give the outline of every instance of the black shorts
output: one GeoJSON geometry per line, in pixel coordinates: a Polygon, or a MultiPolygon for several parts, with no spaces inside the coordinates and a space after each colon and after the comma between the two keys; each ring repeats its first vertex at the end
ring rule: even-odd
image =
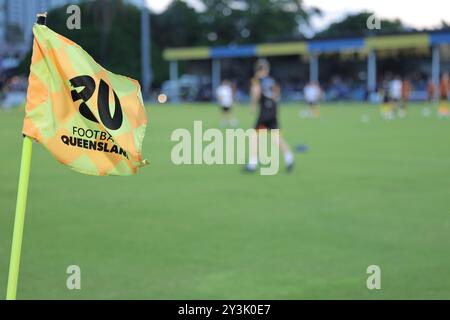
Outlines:
{"type": "Polygon", "coordinates": [[[267,98],[263,96],[260,102],[260,112],[255,127],[256,130],[261,129],[279,129],[277,117],[277,102],[270,98],[267,98]]]}
{"type": "Polygon", "coordinates": [[[231,111],[231,105],[230,107],[222,106],[221,107],[222,111],[225,113],[227,113],[231,111]]]}
{"type": "Polygon", "coordinates": [[[275,129],[279,129],[279,127],[278,122],[276,117],[272,117],[274,118],[265,119],[259,118],[256,123],[255,128],[256,130],[263,129],[269,129],[267,130],[275,129]]]}

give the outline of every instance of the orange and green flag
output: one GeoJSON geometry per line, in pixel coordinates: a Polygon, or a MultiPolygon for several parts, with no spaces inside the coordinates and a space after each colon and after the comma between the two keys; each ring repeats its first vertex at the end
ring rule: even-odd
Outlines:
{"type": "Polygon", "coordinates": [[[139,84],[136,80],[110,72],[102,67],[87,53],[79,46],[70,40],[56,33],[44,25],[35,24],[33,28],[34,40],[24,123],[23,134],[32,138],[45,146],[58,161],[81,173],[96,175],[128,175],[136,173],[138,168],[146,162],[142,160],[141,152],[147,121],[139,84]]]}

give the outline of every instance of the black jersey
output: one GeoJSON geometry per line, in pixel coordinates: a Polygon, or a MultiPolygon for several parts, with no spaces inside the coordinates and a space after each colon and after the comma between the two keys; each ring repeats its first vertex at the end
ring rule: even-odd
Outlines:
{"type": "Polygon", "coordinates": [[[256,128],[278,129],[277,114],[277,104],[274,95],[274,88],[276,85],[275,81],[272,77],[268,76],[260,79],[259,78],[259,82],[261,90],[261,94],[259,104],[259,116],[257,121],[256,128]]]}
{"type": "Polygon", "coordinates": [[[277,114],[277,104],[275,100],[274,93],[274,88],[276,84],[275,80],[272,77],[268,76],[260,79],[259,80],[261,91],[261,95],[259,104],[260,106],[260,118],[265,120],[275,118],[277,114]]]}

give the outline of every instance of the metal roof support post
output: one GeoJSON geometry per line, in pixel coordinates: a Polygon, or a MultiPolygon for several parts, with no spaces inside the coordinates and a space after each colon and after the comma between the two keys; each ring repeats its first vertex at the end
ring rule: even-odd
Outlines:
{"type": "Polygon", "coordinates": [[[377,83],[377,75],[376,58],[376,54],[375,50],[371,50],[368,55],[367,60],[367,88],[370,94],[371,93],[376,91],[377,83]]]}
{"type": "Polygon", "coordinates": [[[179,88],[178,69],[178,62],[177,60],[174,60],[170,61],[170,79],[173,86],[173,92],[170,92],[172,96],[168,97],[175,103],[179,102],[179,88]]]}
{"type": "Polygon", "coordinates": [[[213,59],[212,62],[212,72],[211,76],[212,88],[212,100],[214,100],[215,94],[217,88],[220,84],[221,80],[221,63],[220,59],[213,59]]]}
{"type": "Polygon", "coordinates": [[[439,96],[439,92],[438,87],[439,89],[440,68],[440,49],[439,45],[437,45],[432,47],[432,51],[431,72],[431,79],[433,84],[436,89],[434,91],[434,99],[438,100],[439,96]]]}
{"type": "Polygon", "coordinates": [[[150,60],[151,54],[151,50],[150,13],[146,7],[144,2],[141,8],[141,71],[142,91],[144,100],[148,99],[150,95],[152,78],[151,62],[150,60]]]}
{"type": "Polygon", "coordinates": [[[318,58],[318,54],[315,53],[311,53],[309,56],[310,68],[310,81],[314,81],[318,82],[319,78],[319,71],[318,58]]]}

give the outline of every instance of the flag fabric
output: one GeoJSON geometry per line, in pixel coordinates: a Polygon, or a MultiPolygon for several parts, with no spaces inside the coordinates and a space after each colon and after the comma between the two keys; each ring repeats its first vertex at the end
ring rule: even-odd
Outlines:
{"type": "Polygon", "coordinates": [[[136,173],[138,168],[144,163],[141,156],[142,144],[146,128],[147,121],[139,84],[136,80],[109,72],[94,61],[94,59],[79,46],[70,40],[56,33],[44,25],[35,24],[33,28],[34,40],[23,128],[23,134],[32,138],[45,146],[58,161],[78,172],[94,175],[128,175],[136,173]]]}

